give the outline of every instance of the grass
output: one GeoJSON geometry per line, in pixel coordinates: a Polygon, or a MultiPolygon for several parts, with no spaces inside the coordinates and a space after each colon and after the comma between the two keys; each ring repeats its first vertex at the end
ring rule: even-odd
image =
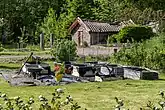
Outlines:
{"type": "MultiPolygon", "coordinates": [[[[27,51],[23,52],[19,51],[21,52],[18,51],[14,52],[16,51],[10,52],[6,51],[8,52],[0,52],[0,55],[30,55],[31,51],[27,51]]],[[[50,54],[50,51],[38,51],[33,53],[36,55],[41,55],[50,54]]]]}
{"type": "Polygon", "coordinates": [[[4,64],[0,63],[0,68],[5,69],[19,69],[21,66],[21,64],[8,63],[2,63],[4,64]]]}
{"type": "MultiPolygon", "coordinates": [[[[9,94],[9,96],[20,96],[26,99],[31,96],[34,96],[35,99],[38,99],[38,96],[42,94],[43,95],[49,98],[50,98],[51,94],[54,90],[56,88],[63,88],[65,92],[65,95],[69,95],[69,94],[78,102],[81,107],[82,105],[82,110],[84,110],[85,107],[89,110],[113,110],[113,109],[116,104],[114,97],[117,97],[124,100],[125,106],[125,107],[130,109],[131,110],[139,110],[140,106],[141,107],[147,106],[146,105],[149,100],[155,102],[155,104],[159,101],[160,97],[159,95],[158,97],[158,92],[161,90],[165,90],[165,85],[164,87],[165,80],[163,79],[165,79],[164,75],[161,75],[162,80],[151,81],[145,80],[122,80],[106,82],[98,83],[99,82],[89,83],[77,83],[68,85],[60,86],[48,86],[28,87],[13,87],[8,84],[8,83],[1,79],[0,80],[0,91],[9,94]]],[[[35,104],[35,108],[36,110],[36,106],[35,104]]]]}
{"type": "MultiPolygon", "coordinates": [[[[139,110],[140,106],[141,107],[147,106],[146,105],[149,100],[154,102],[156,105],[160,98],[161,97],[157,95],[160,90],[165,90],[165,85],[164,87],[165,79],[165,75],[161,74],[161,76],[160,76],[162,80],[151,81],[145,80],[122,80],[106,82],[98,83],[99,82],[89,83],[78,83],[61,86],[48,86],[28,87],[24,87],[26,86],[19,87],[11,86],[6,82],[2,79],[0,77],[0,92],[6,93],[10,96],[12,97],[16,96],[20,96],[25,99],[33,95],[37,102],[37,105],[33,105],[36,110],[38,108],[36,107],[39,103],[37,100],[39,95],[43,95],[49,98],[50,99],[51,98],[51,94],[54,90],[56,88],[63,88],[65,92],[65,97],[66,95],[70,95],[74,98],[73,99],[77,101],[82,108],[81,110],[85,110],[83,109],[86,108],[89,110],[113,110],[113,109],[116,104],[114,97],[117,97],[124,100],[125,108],[129,108],[131,110],[139,110]]],[[[20,61],[20,63],[9,62],[5,61],[0,63],[0,68],[9,69],[17,69],[21,67],[22,61],[20,61]]],[[[31,53],[27,52],[0,52],[0,55],[28,55],[31,53]]],[[[50,64],[52,69],[53,69],[53,62],[47,61],[49,62],[46,62],[50,64]]],[[[35,52],[38,54],[45,54],[45,52],[35,52]]]]}

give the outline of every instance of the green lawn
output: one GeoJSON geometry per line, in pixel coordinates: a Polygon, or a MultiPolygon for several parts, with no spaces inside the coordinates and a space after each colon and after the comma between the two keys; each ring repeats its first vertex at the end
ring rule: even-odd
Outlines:
{"type": "MultiPolygon", "coordinates": [[[[31,51],[25,51],[23,52],[19,51],[21,52],[17,51],[12,51],[14,52],[8,51],[10,52],[6,51],[8,52],[0,52],[0,55],[28,55],[26,56],[30,55],[31,51]]],[[[50,54],[50,51],[46,50],[48,51],[34,51],[34,55],[44,55],[42,54],[46,55],[44,54],[50,54]]]]}
{"type": "MultiPolygon", "coordinates": [[[[65,95],[69,95],[69,94],[82,106],[82,110],[84,110],[85,107],[89,110],[113,110],[113,108],[116,104],[114,97],[117,97],[124,100],[125,106],[125,107],[130,109],[131,110],[139,110],[140,107],[142,107],[146,106],[146,103],[150,100],[155,102],[155,104],[159,101],[160,97],[157,93],[161,90],[165,90],[165,84],[164,75],[161,75],[161,79],[162,77],[163,79],[155,81],[139,80],[122,80],[106,82],[98,83],[99,82],[87,83],[77,83],[68,85],[60,86],[60,88],[63,88],[65,92],[65,95]]],[[[49,98],[51,97],[51,93],[53,92],[55,88],[59,88],[55,86],[49,86],[29,87],[12,87],[5,82],[4,80],[0,79],[0,91],[9,94],[9,96],[19,96],[17,95],[24,97],[25,99],[33,95],[38,100],[38,96],[42,94],[43,95],[49,98]]]]}

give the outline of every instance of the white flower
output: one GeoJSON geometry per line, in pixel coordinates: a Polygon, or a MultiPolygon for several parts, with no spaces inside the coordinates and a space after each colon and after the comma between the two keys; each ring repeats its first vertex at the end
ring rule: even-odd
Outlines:
{"type": "Polygon", "coordinates": [[[39,99],[44,97],[41,95],[40,94],[39,99]]]}
{"type": "Polygon", "coordinates": [[[63,93],[63,89],[60,88],[55,91],[58,93],[63,93]]]}
{"type": "Polygon", "coordinates": [[[2,94],[1,96],[2,98],[6,97],[6,94],[2,94]]]}
{"type": "Polygon", "coordinates": [[[160,106],[161,104],[163,106],[165,103],[164,102],[160,102],[160,106]]]}
{"type": "Polygon", "coordinates": [[[33,101],[33,98],[28,99],[31,101],[33,101]]]}
{"type": "Polygon", "coordinates": [[[66,99],[65,102],[68,103],[69,101],[69,99],[66,99]]]}
{"type": "Polygon", "coordinates": [[[25,107],[28,107],[28,104],[25,104],[25,107]]]}
{"type": "Polygon", "coordinates": [[[68,97],[69,101],[73,101],[73,98],[70,96],[68,97]]]}
{"type": "Polygon", "coordinates": [[[32,110],[34,108],[30,107],[29,106],[29,110],[32,110]]]}
{"type": "Polygon", "coordinates": [[[17,96],[12,99],[17,100],[20,98],[20,97],[21,96],[17,96]]]}

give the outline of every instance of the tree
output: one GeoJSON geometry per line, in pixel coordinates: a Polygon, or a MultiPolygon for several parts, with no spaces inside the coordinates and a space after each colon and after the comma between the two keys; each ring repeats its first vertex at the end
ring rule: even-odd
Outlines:
{"type": "Polygon", "coordinates": [[[100,21],[107,21],[112,22],[117,20],[117,18],[118,20],[121,13],[122,3],[123,2],[119,3],[118,1],[114,0],[96,0],[95,3],[96,6],[93,8],[93,11],[95,18],[96,19],[100,21]]]}
{"type": "Polygon", "coordinates": [[[48,41],[49,39],[50,34],[53,34],[55,39],[65,38],[68,37],[69,34],[68,29],[70,25],[70,24],[74,17],[73,16],[71,12],[66,13],[65,11],[65,13],[61,13],[58,18],[57,15],[55,11],[51,8],[50,8],[48,12],[48,14],[44,20],[44,21],[40,27],[40,29],[43,33],[44,31],[45,37],[46,35],[45,40],[48,41]]]}
{"type": "Polygon", "coordinates": [[[152,9],[157,11],[158,10],[165,10],[165,1],[163,0],[124,0],[127,2],[125,3],[130,3],[140,9],[143,10],[146,8],[152,8],[152,9]]]}

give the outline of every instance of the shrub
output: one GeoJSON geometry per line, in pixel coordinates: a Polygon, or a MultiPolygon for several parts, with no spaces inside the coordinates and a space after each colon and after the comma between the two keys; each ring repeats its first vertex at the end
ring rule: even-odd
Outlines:
{"type": "Polygon", "coordinates": [[[154,34],[151,27],[143,26],[128,26],[123,28],[122,28],[118,34],[114,36],[116,37],[114,38],[116,38],[118,42],[126,43],[128,39],[130,42],[134,41],[139,42],[150,38],[154,36],[154,34]]]}
{"type": "MultiPolygon", "coordinates": [[[[80,107],[76,101],[75,103],[73,99],[70,95],[66,97],[67,98],[63,101],[62,102],[62,97],[61,97],[63,93],[63,90],[61,89],[55,89],[55,90],[52,94],[52,99],[50,101],[45,97],[41,95],[39,97],[40,104],[37,108],[40,110],[63,110],[65,108],[69,108],[66,110],[70,109],[71,110],[76,110],[80,108],[81,108],[81,105],[80,107]]],[[[33,97],[30,97],[28,101],[26,101],[26,102],[22,100],[20,96],[18,96],[11,98],[6,95],[7,94],[0,94],[0,100],[1,98],[4,102],[4,104],[0,104],[0,110],[33,110],[33,105],[37,105],[33,97]]]]}
{"type": "Polygon", "coordinates": [[[117,53],[110,57],[110,62],[120,63],[123,64],[128,65],[141,66],[150,68],[155,69],[165,69],[165,53],[164,55],[165,48],[164,50],[165,43],[161,40],[165,38],[164,34],[161,35],[157,37],[153,37],[152,39],[145,41],[141,43],[134,43],[131,48],[124,48],[122,49],[117,53]]]}
{"type": "Polygon", "coordinates": [[[64,39],[60,40],[57,40],[54,44],[53,49],[51,51],[52,55],[54,56],[56,60],[60,62],[67,61],[75,60],[76,55],[77,56],[76,52],[77,48],[76,47],[76,43],[73,41],[68,40],[64,39]]]}
{"type": "Polygon", "coordinates": [[[107,43],[109,45],[113,43],[116,43],[117,41],[115,37],[117,35],[113,34],[115,35],[108,36],[107,43]]]}

